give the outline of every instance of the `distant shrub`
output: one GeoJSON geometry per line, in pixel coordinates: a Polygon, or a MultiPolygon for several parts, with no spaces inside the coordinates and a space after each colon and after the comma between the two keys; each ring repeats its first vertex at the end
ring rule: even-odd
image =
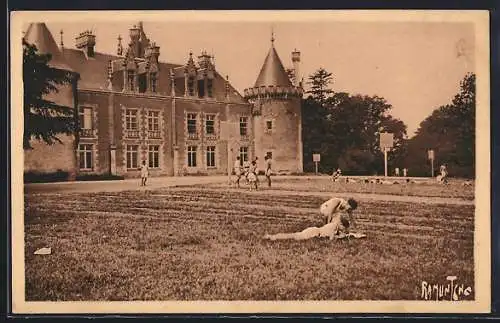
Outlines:
{"type": "Polygon", "coordinates": [[[69,172],[61,171],[63,170],[59,170],[55,172],[44,173],[35,171],[29,172],[25,172],[24,175],[24,183],[39,183],[56,182],[60,182],[67,181],[69,177],[69,172]]]}
{"type": "Polygon", "coordinates": [[[83,174],[85,175],[80,175],[76,177],[77,182],[78,181],[97,181],[116,180],[122,180],[125,178],[122,176],[117,175],[101,174],[83,174]]]}

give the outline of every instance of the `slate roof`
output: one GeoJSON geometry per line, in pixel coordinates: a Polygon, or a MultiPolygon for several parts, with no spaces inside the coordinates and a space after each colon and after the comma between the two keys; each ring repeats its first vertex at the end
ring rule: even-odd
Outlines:
{"type": "Polygon", "coordinates": [[[289,86],[293,86],[274,47],[272,45],[266,57],[257,79],[255,83],[254,87],[267,86],[280,86],[284,87],[289,86]]]}

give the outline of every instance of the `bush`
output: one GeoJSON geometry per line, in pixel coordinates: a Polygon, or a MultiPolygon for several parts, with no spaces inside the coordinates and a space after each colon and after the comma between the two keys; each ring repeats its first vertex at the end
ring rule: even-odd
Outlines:
{"type": "Polygon", "coordinates": [[[123,180],[124,178],[123,176],[104,174],[83,174],[85,175],[80,175],[76,177],[77,182],[78,181],[97,181],[116,180],[123,180]]]}
{"type": "Polygon", "coordinates": [[[60,182],[67,181],[69,177],[69,172],[62,171],[62,170],[55,171],[57,172],[43,173],[34,171],[30,172],[25,172],[24,175],[24,183],[39,183],[56,182],[60,182]]]}

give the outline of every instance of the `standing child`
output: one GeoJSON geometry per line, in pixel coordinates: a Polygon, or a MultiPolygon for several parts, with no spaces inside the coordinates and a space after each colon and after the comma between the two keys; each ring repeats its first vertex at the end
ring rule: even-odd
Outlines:
{"type": "Polygon", "coordinates": [[[255,160],[251,163],[247,177],[250,186],[250,190],[252,190],[254,186],[257,191],[258,188],[256,171],[256,162],[255,160]]]}
{"type": "Polygon", "coordinates": [[[266,167],[265,174],[268,184],[268,187],[271,187],[271,176],[272,172],[271,168],[272,164],[272,158],[270,154],[267,154],[265,157],[265,163],[266,167]]]}
{"type": "Polygon", "coordinates": [[[235,161],[234,164],[234,170],[236,178],[235,184],[236,182],[238,189],[240,186],[240,182],[239,184],[242,174],[242,170],[241,165],[240,158],[241,157],[237,156],[235,161]]]}
{"type": "Polygon", "coordinates": [[[403,176],[406,177],[408,176],[408,169],[407,168],[403,168],[403,176]]]}
{"type": "Polygon", "coordinates": [[[141,186],[146,186],[146,184],[148,176],[148,166],[146,165],[146,161],[143,161],[143,162],[140,168],[141,174],[141,186]]]}

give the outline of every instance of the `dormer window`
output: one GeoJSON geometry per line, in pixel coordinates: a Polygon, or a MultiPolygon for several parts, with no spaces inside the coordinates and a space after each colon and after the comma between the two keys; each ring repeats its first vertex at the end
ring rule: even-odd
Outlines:
{"type": "Polygon", "coordinates": [[[146,74],[140,74],[138,78],[138,82],[139,92],[142,93],[146,92],[147,88],[147,81],[146,74]]]}
{"type": "Polygon", "coordinates": [[[211,79],[207,79],[207,95],[209,98],[213,98],[213,80],[211,79]]]}
{"type": "Polygon", "coordinates": [[[135,91],[135,71],[131,70],[128,70],[128,87],[130,91],[135,91]]]}
{"type": "Polygon", "coordinates": [[[188,79],[187,85],[188,87],[188,95],[190,96],[194,96],[194,77],[190,76],[188,79]]]}
{"type": "Polygon", "coordinates": [[[157,74],[156,72],[152,72],[151,74],[150,72],[150,86],[151,92],[157,93],[157,74]]]}
{"type": "Polygon", "coordinates": [[[203,98],[205,95],[205,87],[204,89],[205,84],[204,80],[198,80],[198,96],[199,98],[203,98]]]}

